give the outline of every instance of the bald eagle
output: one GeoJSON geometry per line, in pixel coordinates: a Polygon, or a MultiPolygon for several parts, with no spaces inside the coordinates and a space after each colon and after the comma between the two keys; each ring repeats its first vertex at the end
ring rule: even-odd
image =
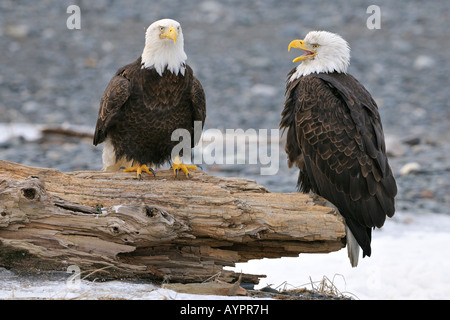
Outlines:
{"type": "MultiPolygon", "coordinates": [[[[103,170],[117,170],[122,167],[127,168],[123,171],[136,171],[138,179],[142,179],[142,171],[154,174],[153,167],[161,165],[170,160],[173,147],[179,142],[171,140],[172,132],[177,129],[186,129],[190,132],[192,148],[198,141],[194,141],[194,121],[200,121],[203,127],[206,115],[205,95],[201,84],[186,61],[187,57],[184,48],[184,41],[181,26],[176,20],[164,19],[152,23],[146,31],[144,48],[141,56],[135,61],[123,67],[119,68],[108,84],[102,97],[93,142],[94,146],[105,142],[102,156],[103,162],[103,170]]],[[[176,175],[180,169],[190,178],[189,169],[197,169],[192,165],[184,165],[176,156],[172,166],[176,175]]]]}
{"type": "Polygon", "coordinates": [[[294,165],[299,168],[298,187],[300,191],[306,193],[311,191],[327,200],[336,207],[345,220],[347,232],[347,246],[349,258],[353,267],[357,266],[360,246],[363,251],[363,257],[371,255],[371,232],[374,227],[382,227],[386,218],[394,215],[394,198],[397,193],[397,186],[386,155],[384,135],[377,105],[371,95],[354,77],[347,73],[350,57],[350,49],[348,43],[339,35],[324,31],[312,31],[307,34],[304,40],[295,40],[290,43],[288,49],[295,48],[306,52],[292,61],[301,63],[288,74],[285,105],[281,115],[280,129],[287,130],[285,151],[287,151],[289,168],[294,165]]]}

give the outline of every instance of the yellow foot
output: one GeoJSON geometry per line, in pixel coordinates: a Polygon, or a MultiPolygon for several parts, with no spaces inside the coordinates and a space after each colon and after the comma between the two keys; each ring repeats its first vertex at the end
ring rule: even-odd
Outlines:
{"type": "Polygon", "coordinates": [[[137,178],[138,180],[142,180],[142,172],[145,172],[149,174],[153,174],[154,177],[155,175],[155,173],[153,169],[144,164],[145,165],[139,165],[131,167],[124,169],[124,172],[132,172],[136,171],[137,173],[137,178]]]}
{"type": "Polygon", "coordinates": [[[195,165],[187,165],[183,164],[179,158],[180,157],[175,157],[175,159],[173,161],[172,167],[175,177],[177,177],[179,171],[183,171],[187,178],[191,178],[191,176],[188,170],[188,169],[197,170],[197,166],[195,165]]]}

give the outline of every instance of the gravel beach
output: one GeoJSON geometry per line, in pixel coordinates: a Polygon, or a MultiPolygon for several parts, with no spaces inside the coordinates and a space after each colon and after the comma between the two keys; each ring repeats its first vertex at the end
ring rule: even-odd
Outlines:
{"type": "MultiPolygon", "coordinates": [[[[338,33],[349,42],[352,50],[349,70],[371,93],[378,104],[392,167],[398,183],[397,210],[406,212],[450,214],[450,94],[448,76],[450,72],[450,35],[450,1],[377,1],[381,14],[381,29],[368,29],[365,23],[371,14],[365,12],[371,3],[362,0],[340,1],[218,1],[188,2],[179,0],[167,2],[127,1],[23,1],[1,0],[0,6],[0,129],[0,159],[27,165],[56,168],[62,171],[101,170],[101,147],[94,147],[89,137],[48,134],[28,137],[25,133],[37,126],[60,127],[71,126],[87,133],[94,131],[101,96],[109,80],[118,68],[135,60],[143,50],[145,29],[155,20],[168,17],[178,20],[182,25],[188,62],[203,85],[207,101],[207,116],[205,129],[278,129],[284,98],[286,75],[295,66],[292,61],[296,54],[286,51],[290,40],[303,38],[310,30],[325,30],[338,33]],[[81,8],[81,29],[69,30],[66,23],[71,14],[65,11],[73,3],[81,8]]],[[[274,192],[295,192],[298,172],[287,168],[282,138],[279,153],[279,169],[276,175],[260,175],[259,165],[203,165],[203,170],[215,175],[240,176],[254,179],[274,192]]]]}

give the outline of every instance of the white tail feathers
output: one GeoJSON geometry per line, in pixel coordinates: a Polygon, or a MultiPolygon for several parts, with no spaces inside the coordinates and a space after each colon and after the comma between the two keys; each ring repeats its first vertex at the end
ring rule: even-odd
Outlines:
{"type": "Polygon", "coordinates": [[[127,161],[125,157],[122,157],[118,162],[116,159],[116,155],[113,144],[112,143],[109,137],[107,137],[105,141],[105,142],[102,155],[103,166],[102,170],[105,171],[117,171],[122,167],[128,168],[132,165],[132,161],[127,161]]]}
{"type": "MultiPolygon", "coordinates": [[[[360,247],[356,239],[347,225],[345,223],[346,231],[346,239],[348,256],[352,267],[357,267],[358,263],[360,248],[360,247]]],[[[340,213],[337,207],[327,200],[325,198],[325,201],[326,205],[334,209],[339,215],[340,213]]]]}
{"type": "Polygon", "coordinates": [[[347,248],[348,256],[350,260],[352,267],[357,267],[358,263],[360,248],[357,242],[350,229],[346,225],[346,236],[347,248]]]}

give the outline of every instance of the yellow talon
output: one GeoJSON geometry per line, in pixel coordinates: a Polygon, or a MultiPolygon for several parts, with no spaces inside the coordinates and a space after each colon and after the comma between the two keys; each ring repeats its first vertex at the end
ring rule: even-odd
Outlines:
{"type": "Polygon", "coordinates": [[[153,174],[154,177],[155,175],[155,173],[153,169],[144,164],[145,165],[139,165],[131,167],[124,169],[124,172],[132,172],[136,171],[137,173],[137,178],[138,180],[142,180],[142,173],[143,171],[149,174],[153,174]]]}
{"type": "Polygon", "coordinates": [[[175,177],[177,177],[178,173],[180,170],[184,172],[187,178],[191,178],[191,176],[188,170],[188,169],[197,170],[197,166],[195,165],[187,165],[183,164],[179,158],[180,157],[175,157],[175,159],[173,161],[172,167],[175,177]]]}

